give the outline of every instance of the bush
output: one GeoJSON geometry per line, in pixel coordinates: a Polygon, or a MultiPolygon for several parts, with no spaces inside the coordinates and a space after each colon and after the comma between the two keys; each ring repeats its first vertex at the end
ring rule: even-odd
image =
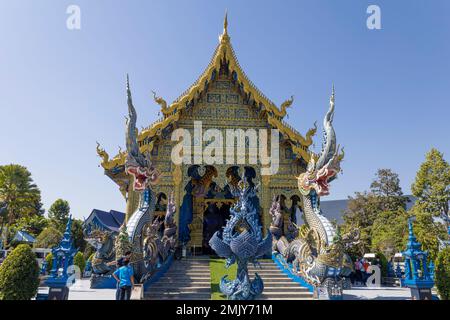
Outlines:
{"type": "Polygon", "coordinates": [[[51,271],[53,262],[53,257],[52,253],[49,253],[45,258],[47,264],[46,268],[46,272],[49,273],[51,271]]]}
{"type": "Polygon", "coordinates": [[[386,257],[383,253],[377,253],[376,255],[378,258],[380,262],[381,268],[381,270],[380,270],[383,277],[387,277],[388,275],[388,261],[386,257]]]}
{"type": "Polygon", "coordinates": [[[62,234],[59,230],[53,227],[47,227],[42,231],[36,239],[36,241],[34,245],[34,247],[39,248],[52,248],[58,245],[61,240],[63,235],[62,234]]]}
{"type": "Polygon", "coordinates": [[[450,300],[450,248],[448,247],[439,252],[436,262],[435,271],[435,276],[436,286],[441,299],[444,300],[450,300]]]}
{"type": "Polygon", "coordinates": [[[81,273],[83,273],[85,268],[86,263],[82,252],[77,252],[77,253],[74,257],[74,265],[78,266],[80,270],[81,273]]]}
{"type": "Polygon", "coordinates": [[[29,245],[21,244],[14,249],[6,258],[0,267],[0,300],[29,300],[37,294],[39,283],[39,275],[40,271],[36,257],[29,245]]]}
{"type": "Polygon", "coordinates": [[[83,256],[85,260],[89,260],[90,256],[94,253],[95,253],[95,248],[91,245],[88,243],[87,243],[86,247],[83,253],[83,256]]]}

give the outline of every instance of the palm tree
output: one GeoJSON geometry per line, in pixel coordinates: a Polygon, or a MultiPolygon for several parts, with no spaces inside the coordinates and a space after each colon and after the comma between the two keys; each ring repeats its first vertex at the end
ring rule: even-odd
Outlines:
{"type": "Polygon", "coordinates": [[[0,166],[0,201],[3,205],[4,208],[1,213],[1,227],[0,232],[2,232],[6,223],[6,230],[5,242],[8,241],[9,226],[13,224],[18,218],[29,215],[42,214],[41,203],[41,196],[40,191],[34,182],[29,171],[25,167],[11,163],[10,165],[0,166]]]}

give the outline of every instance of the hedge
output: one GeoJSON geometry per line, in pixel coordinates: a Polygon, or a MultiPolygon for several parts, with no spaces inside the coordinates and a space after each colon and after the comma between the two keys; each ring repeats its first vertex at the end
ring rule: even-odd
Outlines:
{"type": "Polygon", "coordinates": [[[40,272],[38,263],[35,255],[30,247],[25,244],[21,244],[14,249],[6,258],[0,267],[0,300],[29,300],[34,297],[37,293],[39,285],[39,274],[40,272]]]}

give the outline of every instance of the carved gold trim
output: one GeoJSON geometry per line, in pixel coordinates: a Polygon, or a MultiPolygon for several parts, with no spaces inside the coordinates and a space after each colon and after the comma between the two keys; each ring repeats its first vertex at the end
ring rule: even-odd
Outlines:
{"type": "MultiPolygon", "coordinates": [[[[206,83],[210,81],[214,70],[220,70],[221,61],[226,58],[231,72],[236,72],[238,81],[243,84],[243,91],[253,99],[259,107],[259,105],[264,106],[269,124],[276,128],[289,139],[294,153],[300,156],[308,163],[311,155],[307,148],[312,144],[312,137],[316,133],[317,127],[311,129],[307,132],[306,138],[282,120],[287,113],[286,109],[292,105],[293,101],[293,97],[283,102],[280,109],[258,89],[248,78],[240,66],[230,41],[231,40],[225,27],[223,33],[219,38],[220,41],[217,47],[210,62],[205,70],[194,84],[190,86],[187,90],[168,107],[165,101],[154,94],[154,99],[161,107],[164,117],[152,124],[138,135],[138,142],[142,141],[146,139],[153,140],[150,143],[142,144],[140,148],[141,152],[151,151],[153,148],[154,137],[160,135],[163,129],[169,125],[178,121],[180,116],[180,111],[186,107],[187,103],[198,98],[203,90],[206,83]]],[[[102,167],[106,169],[111,169],[116,166],[125,164],[126,154],[115,156],[112,160],[99,153],[102,158],[102,167]]]]}

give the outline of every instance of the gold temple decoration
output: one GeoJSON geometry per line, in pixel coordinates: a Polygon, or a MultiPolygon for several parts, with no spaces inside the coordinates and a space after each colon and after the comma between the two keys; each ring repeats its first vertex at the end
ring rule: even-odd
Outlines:
{"type": "Polygon", "coordinates": [[[157,96],[155,91],[152,91],[154,99],[155,102],[160,105],[161,109],[161,111],[166,117],[167,113],[167,102],[161,97],[159,97],[157,96]]]}
{"type": "MultiPolygon", "coordinates": [[[[279,108],[258,89],[248,78],[240,66],[230,41],[230,37],[228,34],[228,18],[226,12],[223,25],[224,29],[222,34],[219,38],[219,43],[210,62],[205,70],[194,84],[189,87],[185,92],[169,105],[165,100],[158,96],[153,91],[154,101],[160,105],[164,117],[142,130],[138,135],[138,140],[141,151],[152,151],[155,138],[161,135],[164,129],[170,125],[174,125],[179,121],[181,112],[189,103],[194,102],[199,98],[206,88],[206,84],[211,80],[214,72],[219,70],[222,62],[227,62],[230,73],[235,73],[237,81],[242,88],[243,94],[247,96],[256,106],[261,108],[268,122],[273,128],[277,128],[283,136],[287,138],[292,147],[293,152],[308,162],[311,154],[308,150],[309,146],[312,145],[312,137],[316,132],[317,128],[310,129],[307,133],[305,137],[283,120],[287,113],[287,109],[293,105],[293,97],[283,102],[279,108]]],[[[106,169],[111,169],[117,166],[125,164],[126,153],[117,155],[111,159],[103,154],[98,153],[102,158],[102,166],[106,169]]]]}

